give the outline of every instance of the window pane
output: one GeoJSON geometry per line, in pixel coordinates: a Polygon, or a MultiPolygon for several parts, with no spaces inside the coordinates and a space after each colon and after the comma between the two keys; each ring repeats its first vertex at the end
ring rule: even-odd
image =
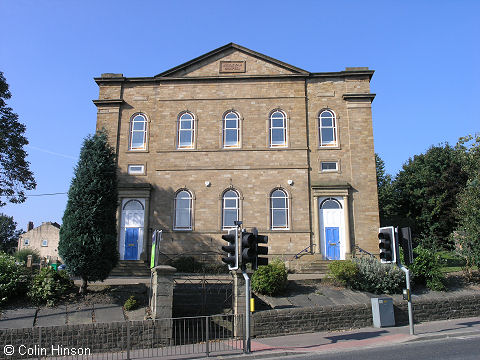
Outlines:
{"type": "Polygon", "coordinates": [[[236,208],[237,206],[237,200],[235,199],[225,199],[224,203],[225,208],[236,208]]]}
{"type": "Polygon", "coordinates": [[[277,112],[274,112],[271,116],[271,118],[282,118],[282,120],[284,116],[283,115],[281,112],[275,111],[277,112]]]}
{"type": "Polygon", "coordinates": [[[339,209],[341,208],[340,204],[336,201],[331,199],[324,201],[321,207],[323,209],[339,209]]]}
{"type": "Polygon", "coordinates": [[[224,117],[227,119],[236,119],[239,117],[234,113],[229,113],[224,117]]]}
{"type": "Polygon", "coordinates": [[[283,144],[285,143],[284,134],[284,130],[282,129],[272,129],[272,144],[283,144]]]}
{"type": "Polygon", "coordinates": [[[333,119],[331,118],[323,118],[322,116],[321,123],[322,127],[332,127],[333,125],[333,119]]]}
{"type": "Polygon", "coordinates": [[[185,120],[193,119],[193,118],[190,114],[186,113],[187,114],[183,114],[180,118],[182,120],[187,119],[185,120]]]}
{"type": "Polygon", "coordinates": [[[143,210],[143,206],[142,203],[136,200],[129,200],[124,206],[124,210],[143,210]]]}
{"type": "Polygon", "coordinates": [[[188,121],[182,120],[180,123],[180,128],[183,129],[192,129],[193,121],[188,121]]]}
{"type": "Polygon", "coordinates": [[[284,198],[272,198],[272,207],[278,209],[285,209],[286,207],[286,199],[284,198]]]}
{"type": "Polygon", "coordinates": [[[181,131],[180,134],[180,144],[179,142],[180,147],[189,146],[193,145],[192,144],[192,132],[190,131],[181,131]]]}
{"type": "Polygon", "coordinates": [[[190,207],[190,199],[178,199],[177,197],[177,208],[182,209],[189,209],[190,207]]]}
{"type": "Polygon", "coordinates": [[[237,210],[229,209],[225,209],[224,212],[224,219],[223,226],[225,227],[230,226],[234,226],[234,221],[238,220],[237,219],[237,210]]]}
{"type": "Polygon", "coordinates": [[[237,135],[237,130],[231,130],[227,129],[226,131],[225,129],[225,145],[228,146],[234,146],[238,144],[237,135]]]}
{"type": "Polygon", "coordinates": [[[142,132],[133,132],[132,137],[132,148],[143,148],[144,144],[144,133],[142,132]]]}
{"type": "Polygon", "coordinates": [[[272,119],[272,127],[278,127],[282,128],[284,127],[284,123],[283,119],[272,119]]]}
{"type": "Polygon", "coordinates": [[[272,223],[273,227],[286,227],[287,224],[286,219],[287,219],[286,214],[286,210],[273,210],[273,214],[272,223]]]}
{"type": "Polygon", "coordinates": [[[228,129],[236,129],[237,127],[237,121],[235,120],[226,120],[225,123],[225,128],[228,129]]]}
{"type": "Polygon", "coordinates": [[[142,122],[134,121],[133,124],[133,128],[134,130],[138,130],[143,131],[145,126],[145,122],[141,121],[142,122]]]}
{"type": "Polygon", "coordinates": [[[322,143],[332,143],[334,140],[334,133],[333,128],[328,128],[326,129],[321,129],[322,143]]]}
{"type": "Polygon", "coordinates": [[[337,170],[337,163],[335,162],[322,162],[321,164],[322,170],[337,170]]]}
{"type": "Polygon", "coordinates": [[[190,213],[189,209],[178,209],[177,207],[176,214],[176,225],[174,225],[178,228],[189,228],[191,227],[190,220],[190,213]]]}

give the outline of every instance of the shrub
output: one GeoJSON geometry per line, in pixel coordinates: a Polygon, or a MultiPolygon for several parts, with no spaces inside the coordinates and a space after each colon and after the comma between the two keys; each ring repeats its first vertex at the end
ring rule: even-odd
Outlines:
{"type": "Polygon", "coordinates": [[[253,290],[262,294],[269,295],[274,295],[278,294],[283,290],[284,290],[287,284],[287,272],[286,267],[284,262],[279,259],[275,259],[265,266],[260,266],[255,272],[252,277],[252,281],[251,285],[253,290]]]}
{"type": "Polygon", "coordinates": [[[359,270],[357,264],[349,260],[345,261],[334,261],[328,264],[329,269],[331,274],[335,280],[339,281],[342,285],[347,286],[352,286],[355,282],[359,270]]]}
{"type": "Polygon", "coordinates": [[[413,280],[417,284],[422,284],[427,286],[431,290],[441,291],[446,289],[445,286],[445,277],[441,270],[442,265],[441,256],[437,253],[418,245],[414,250],[415,257],[414,262],[411,266],[413,280]]]}
{"type": "Polygon", "coordinates": [[[48,306],[52,306],[73,288],[73,282],[65,270],[56,271],[50,267],[48,267],[40,270],[40,271],[33,279],[31,287],[28,293],[28,295],[33,302],[39,304],[47,304],[48,306]]]}
{"type": "Polygon", "coordinates": [[[16,260],[13,256],[0,252],[0,305],[6,303],[14,297],[25,293],[28,287],[29,277],[25,272],[23,266],[16,264],[16,260]]]}
{"type": "Polygon", "coordinates": [[[137,306],[139,305],[134,295],[133,295],[129,297],[124,304],[124,308],[127,312],[128,311],[134,310],[139,307],[137,306]]]}
{"type": "Polygon", "coordinates": [[[38,251],[39,250],[34,249],[24,248],[20,250],[15,252],[13,256],[17,259],[17,261],[25,263],[27,262],[27,256],[32,255],[34,263],[38,263],[40,259],[40,255],[38,251]]]}
{"type": "Polygon", "coordinates": [[[356,278],[351,286],[355,289],[380,294],[384,293],[388,294],[401,293],[405,285],[405,277],[403,272],[396,266],[382,263],[376,259],[371,257],[355,258],[353,261],[358,267],[358,273],[356,278]]]}

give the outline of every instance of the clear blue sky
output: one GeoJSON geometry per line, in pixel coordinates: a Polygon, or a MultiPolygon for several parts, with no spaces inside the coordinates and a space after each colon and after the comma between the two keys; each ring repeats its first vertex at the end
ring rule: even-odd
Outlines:
{"type": "MultiPolygon", "coordinates": [[[[152,76],[230,42],[234,42],[251,49],[312,72],[342,71],[346,66],[367,66],[376,71],[371,81],[371,90],[378,95],[373,103],[373,121],[376,151],[385,160],[388,173],[395,174],[409,157],[424,152],[431,145],[447,141],[454,144],[460,136],[480,131],[479,103],[480,99],[480,1],[300,1],[128,1],[0,0],[0,15],[2,31],[0,46],[0,69],[4,73],[13,96],[9,104],[27,127],[29,161],[38,185],[29,195],[67,192],[83,138],[95,130],[96,109],[91,100],[98,98],[98,87],[92,78],[106,72],[123,73],[126,77],[152,76]]],[[[30,196],[25,204],[4,206],[0,211],[14,217],[20,228],[25,228],[29,219],[37,225],[44,221],[61,222],[67,199],[66,195],[30,196]]]]}

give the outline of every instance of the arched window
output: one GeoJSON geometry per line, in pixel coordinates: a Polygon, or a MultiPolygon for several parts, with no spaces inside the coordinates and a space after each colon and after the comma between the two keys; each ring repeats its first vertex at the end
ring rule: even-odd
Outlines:
{"type": "Polygon", "coordinates": [[[141,114],[136,114],[131,118],[130,125],[130,135],[129,150],[146,150],[147,126],[147,120],[145,115],[141,114]]]}
{"type": "Polygon", "coordinates": [[[130,200],[126,202],[123,208],[123,210],[144,210],[144,206],[143,205],[140,201],[136,200],[130,200]]]}
{"type": "Polygon", "coordinates": [[[228,190],[223,194],[222,205],[222,229],[234,228],[235,226],[234,221],[238,220],[239,216],[239,196],[237,192],[233,190],[228,190]]]}
{"type": "Polygon", "coordinates": [[[271,229],[289,229],[288,220],[289,216],[288,211],[288,195],[284,190],[280,189],[275,189],[271,194],[270,200],[271,216],[271,229]]]}
{"type": "Polygon", "coordinates": [[[320,208],[323,209],[341,209],[342,207],[339,201],[333,198],[329,198],[322,201],[320,208]]]}
{"type": "Polygon", "coordinates": [[[192,230],[192,197],[190,193],[186,190],[182,190],[177,193],[175,199],[175,209],[174,230],[192,230]]]}
{"type": "Polygon", "coordinates": [[[177,139],[178,148],[194,148],[194,141],[195,123],[194,116],[190,113],[186,112],[181,115],[178,120],[178,141],[177,139]]]}
{"type": "Polygon", "coordinates": [[[269,124],[270,130],[270,147],[282,147],[287,146],[287,122],[286,115],[281,111],[278,110],[273,112],[270,116],[270,126],[269,124]]]}
{"type": "Polygon", "coordinates": [[[239,117],[237,113],[232,111],[228,111],[224,116],[223,121],[223,148],[236,148],[240,147],[240,136],[239,117]]]}
{"type": "Polygon", "coordinates": [[[329,110],[325,110],[320,113],[318,121],[319,121],[319,135],[320,139],[319,140],[320,146],[324,147],[331,146],[338,146],[337,140],[337,136],[336,121],[335,116],[333,112],[329,110]]]}

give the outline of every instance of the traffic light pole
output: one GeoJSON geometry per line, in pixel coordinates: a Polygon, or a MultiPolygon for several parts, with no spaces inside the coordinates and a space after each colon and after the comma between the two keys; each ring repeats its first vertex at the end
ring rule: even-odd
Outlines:
{"type": "Polygon", "coordinates": [[[410,335],[414,335],[413,311],[411,298],[410,279],[410,273],[409,269],[404,266],[400,264],[400,269],[405,273],[406,277],[407,296],[408,306],[409,323],[410,335]]]}
{"type": "Polygon", "coordinates": [[[246,341],[244,351],[244,353],[249,354],[251,351],[250,327],[250,299],[251,295],[250,284],[250,279],[246,271],[246,270],[245,266],[242,266],[242,274],[244,278],[245,282],[245,296],[246,304],[245,302],[246,307],[245,320],[245,337],[246,341]]]}

